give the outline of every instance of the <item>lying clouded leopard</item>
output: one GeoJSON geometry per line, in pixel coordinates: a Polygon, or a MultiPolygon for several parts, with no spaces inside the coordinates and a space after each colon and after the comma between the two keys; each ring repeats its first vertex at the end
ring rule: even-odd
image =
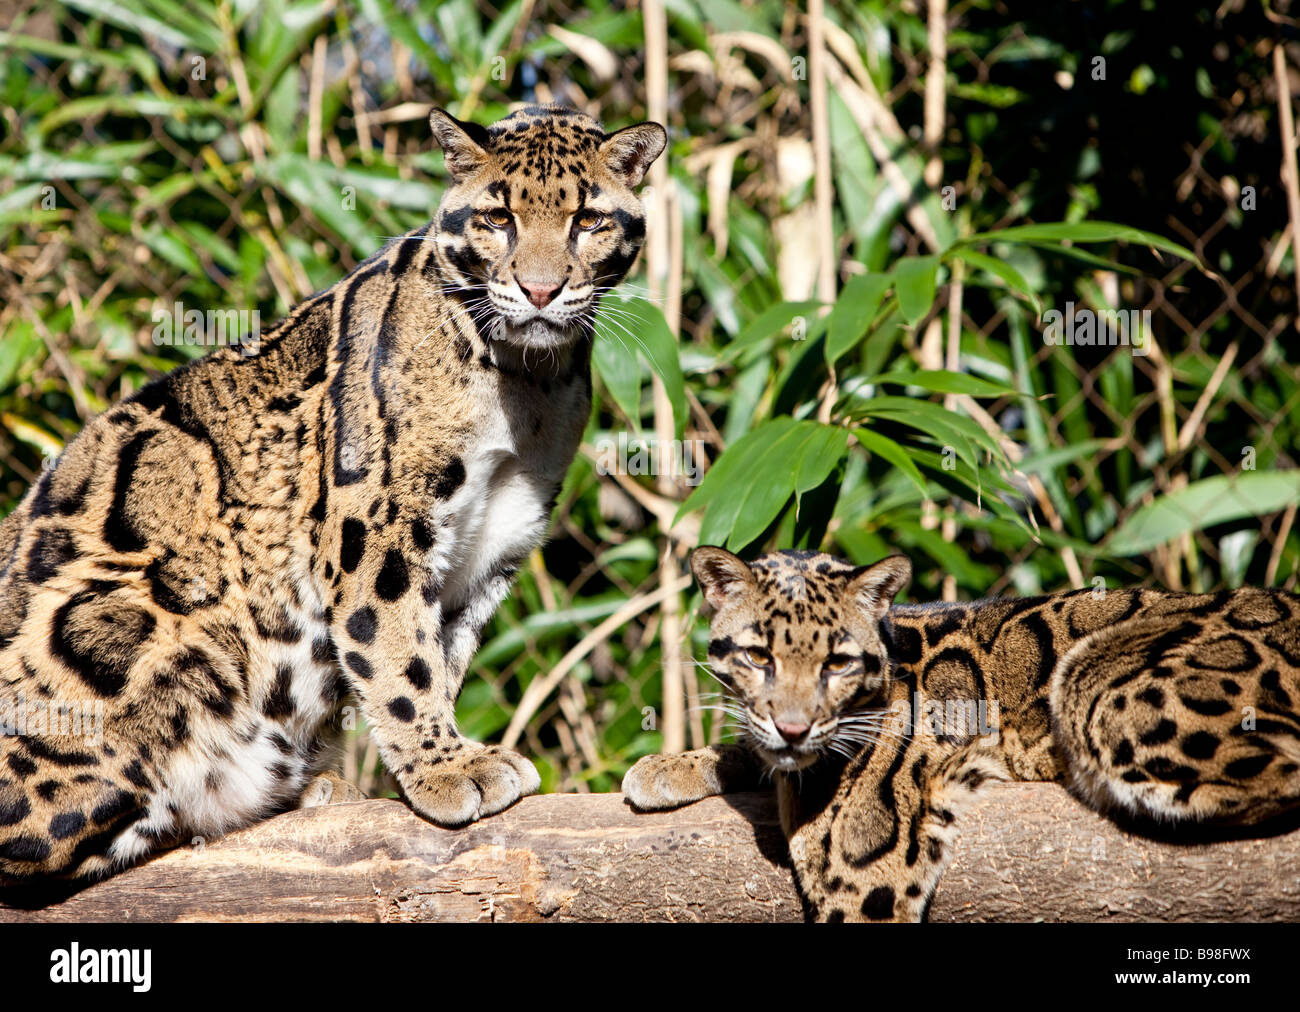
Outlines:
{"type": "Polygon", "coordinates": [[[716,609],[708,652],[713,672],[731,691],[749,743],[641,759],[624,778],[623,791],[639,809],[662,809],[754,785],[760,771],[773,774],[795,874],[811,915],[822,920],[921,920],[954,849],[962,809],[984,783],[995,780],[1065,780],[1086,804],[1134,823],[1255,825],[1300,805],[1300,598],[1282,591],[1257,589],[1194,595],[1142,590],[1079,591],[1053,596],[948,604],[890,605],[912,574],[909,561],[898,555],[866,568],[811,552],[777,552],[748,564],[720,548],[697,549],[692,567],[707,601],[716,609]]]}
{"type": "Polygon", "coordinates": [[[454,726],[454,704],[483,627],[507,592],[517,567],[539,541],[589,415],[591,327],[601,294],[624,278],[643,244],[644,215],[633,190],[667,142],[663,127],[648,122],[608,134],[591,118],[561,107],[528,107],[486,129],[435,111],[431,122],[452,178],[432,223],[389,245],[264,334],[253,355],[226,348],[157,380],[90,423],[0,527],[0,700],[103,707],[102,741],[40,733],[0,738],[0,875],[100,874],[174,841],[221,833],[307,800],[329,799],[335,710],[354,693],[410,805],[433,822],[453,827],[499,811],[540,784],[533,764],[511,751],[466,741],[454,726]]]}

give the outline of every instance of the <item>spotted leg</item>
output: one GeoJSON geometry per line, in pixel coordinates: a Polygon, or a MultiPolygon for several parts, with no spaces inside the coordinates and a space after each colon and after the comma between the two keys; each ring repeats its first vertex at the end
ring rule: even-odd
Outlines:
{"type": "Polygon", "coordinates": [[[438,825],[459,826],[499,811],[538,788],[541,780],[532,764],[513,751],[497,746],[484,746],[465,739],[457,730],[453,708],[480,630],[508,588],[508,575],[477,582],[475,593],[450,607],[440,579],[434,534],[425,516],[411,511],[379,525],[351,515],[341,523],[338,579],[333,613],[334,637],[350,687],[356,692],[379,745],[381,755],[415,810],[438,825]]]}
{"type": "Polygon", "coordinates": [[[958,748],[917,737],[898,749],[880,746],[847,764],[838,782],[826,782],[824,790],[797,785],[790,775],[778,774],[778,798],[796,877],[810,918],[828,922],[851,921],[923,922],[940,878],[954,856],[960,814],[986,782],[1010,779],[999,751],[977,742],[958,748]]]}

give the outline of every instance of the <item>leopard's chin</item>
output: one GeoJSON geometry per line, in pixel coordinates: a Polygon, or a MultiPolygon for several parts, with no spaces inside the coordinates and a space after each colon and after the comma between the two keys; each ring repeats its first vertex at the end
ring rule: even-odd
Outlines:
{"type": "Polygon", "coordinates": [[[816,763],[819,757],[819,753],[812,751],[798,751],[792,748],[775,751],[760,747],[759,752],[761,757],[771,770],[778,772],[791,773],[804,769],[816,763]]]}
{"type": "Polygon", "coordinates": [[[561,350],[572,346],[581,335],[581,327],[577,325],[564,326],[539,317],[522,323],[513,323],[501,317],[500,326],[493,328],[491,335],[493,339],[520,349],[543,350],[561,350]]]}

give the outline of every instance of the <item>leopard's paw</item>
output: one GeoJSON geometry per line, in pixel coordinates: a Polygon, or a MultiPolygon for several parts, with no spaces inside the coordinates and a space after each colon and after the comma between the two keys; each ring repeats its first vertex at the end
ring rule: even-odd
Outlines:
{"type": "Polygon", "coordinates": [[[540,786],[539,773],[531,762],[512,750],[499,746],[486,746],[466,742],[458,753],[435,764],[421,766],[405,777],[402,784],[409,802],[421,816],[441,826],[458,827],[504,810],[520,798],[536,792],[540,786]]]}
{"type": "Polygon", "coordinates": [[[652,755],[641,758],[625,775],[622,782],[622,792],[635,808],[645,811],[671,809],[722,793],[722,787],[709,761],[693,753],[669,755],[652,755]]]}
{"type": "Polygon", "coordinates": [[[326,771],[313,778],[301,792],[298,808],[308,808],[331,804],[345,803],[366,800],[366,795],[357,787],[333,771],[326,771]]]}

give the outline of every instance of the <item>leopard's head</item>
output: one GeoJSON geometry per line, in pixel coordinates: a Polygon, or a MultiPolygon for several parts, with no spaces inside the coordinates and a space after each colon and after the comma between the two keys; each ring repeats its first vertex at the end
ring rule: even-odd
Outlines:
{"type": "Polygon", "coordinates": [[[911,576],[911,563],[900,554],[863,568],[821,553],[788,551],[769,553],[748,564],[723,548],[701,547],[692,554],[691,566],[707,602],[714,608],[708,656],[713,674],[731,691],[739,705],[732,708],[763,760],[774,770],[789,772],[807,767],[828,751],[850,756],[880,733],[879,723],[887,698],[892,667],[881,633],[881,619],[911,576]]]}
{"type": "Polygon", "coordinates": [[[473,314],[485,336],[524,348],[566,347],[591,328],[601,294],[623,280],[636,258],[645,236],[644,210],[634,190],[667,143],[666,131],[657,123],[642,123],[608,134],[593,118],[561,105],[527,107],[488,127],[457,120],[442,110],[434,110],[430,121],[453,181],[441,200],[435,222],[438,261],[444,288],[473,314]]]}

